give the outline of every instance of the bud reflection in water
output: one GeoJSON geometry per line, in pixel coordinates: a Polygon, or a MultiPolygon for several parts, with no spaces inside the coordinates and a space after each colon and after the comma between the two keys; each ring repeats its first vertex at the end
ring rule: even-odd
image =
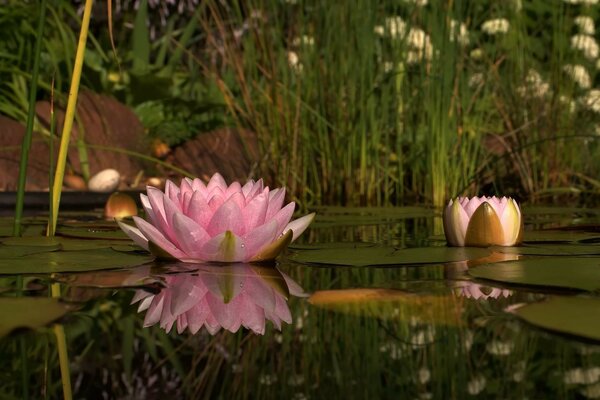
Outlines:
{"type": "Polygon", "coordinates": [[[140,302],[138,312],[146,311],[144,322],[146,327],[158,324],[168,332],[176,325],[177,332],[182,334],[187,328],[194,335],[204,326],[210,334],[215,334],[222,328],[234,333],[242,326],[258,334],[264,334],[266,320],[270,320],[280,331],[282,321],[289,324],[292,320],[287,301],[289,295],[298,296],[305,296],[301,287],[288,276],[274,267],[242,264],[224,266],[204,266],[190,273],[168,274],[163,276],[166,286],[157,295],[138,289],[131,303],[140,302]]]}

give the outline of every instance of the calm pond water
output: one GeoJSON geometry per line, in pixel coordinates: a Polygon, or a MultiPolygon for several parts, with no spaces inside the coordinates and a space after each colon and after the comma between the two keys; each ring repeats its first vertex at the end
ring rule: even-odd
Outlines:
{"type": "MultiPolygon", "coordinates": [[[[600,347],[591,335],[566,335],[536,327],[511,311],[518,304],[540,302],[554,295],[573,296],[578,285],[525,285],[478,279],[468,272],[482,264],[499,261],[511,264],[517,255],[477,249],[467,255],[447,252],[438,221],[432,211],[414,208],[398,211],[322,208],[314,225],[275,265],[197,265],[156,262],[115,270],[96,265],[96,254],[108,249],[94,249],[92,234],[84,240],[82,232],[92,232],[111,247],[107,250],[143,258],[109,223],[84,225],[80,222],[63,222],[58,250],[33,254],[31,248],[6,238],[0,250],[0,272],[0,334],[13,333],[0,340],[0,398],[21,398],[24,364],[31,398],[61,398],[62,391],[55,335],[51,324],[54,308],[38,308],[48,321],[26,319],[37,312],[35,302],[23,307],[1,302],[14,299],[17,279],[25,281],[25,298],[47,298],[51,282],[62,284],[61,311],[56,314],[66,333],[74,399],[143,399],[182,398],[265,399],[377,398],[436,399],[496,398],[513,399],[600,398],[600,347]],[[76,254],[80,262],[70,263],[55,255],[53,271],[96,269],[92,271],[43,273],[44,257],[59,252],[76,254]],[[11,252],[26,256],[30,274],[18,278],[10,272],[11,252]],[[399,248],[422,248],[414,252],[397,252],[402,262],[393,257],[399,248]],[[26,317],[15,323],[14,314],[26,317]],[[34,330],[22,330],[26,326],[39,327],[34,330]],[[412,262],[413,257],[430,263],[412,262]]],[[[582,229],[531,233],[528,253],[566,246],[585,246],[585,258],[598,254],[597,211],[574,210],[530,210],[527,231],[586,223],[582,229]]],[[[28,226],[31,235],[43,225],[35,220],[28,226]]],[[[598,310],[583,317],[596,320],[598,310]]],[[[547,254],[543,260],[559,259],[547,254]]]]}

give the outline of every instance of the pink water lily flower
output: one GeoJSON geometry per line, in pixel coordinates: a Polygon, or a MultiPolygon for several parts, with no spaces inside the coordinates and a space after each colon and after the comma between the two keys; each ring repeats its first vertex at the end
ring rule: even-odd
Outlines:
{"type": "Polygon", "coordinates": [[[170,181],[166,181],[165,192],[153,187],[147,187],[147,196],[142,193],[141,198],[147,220],[137,217],[133,217],[136,227],[118,222],[124,232],[139,245],[158,256],[177,259],[188,262],[204,262],[208,261],[229,262],[254,262],[274,259],[289,243],[297,239],[313,220],[315,213],[309,214],[290,222],[296,203],[291,202],[284,206],[285,189],[279,188],[271,190],[263,185],[262,179],[257,181],[250,180],[243,186],[237,181],[228,186],[223,177],[216,172],[206,185],[199,179],[184,178],[179,187],[170,181]]]}
{"type": "Polygon", "coordinates": [[[289,277],[275,268],[269,268],[239,264],[222,267],[203,266],[192,274],[165,275],[166,286],[157,295],[138,289],[131,303],[139,302],[138,312],[146,311],[144,322],[145,327],[157,324],[168,332],[175,326],[179,334],[188,329],[193,335],[204,327],[209,333],[214,335],[222,328],[231,332],[237,332],[241,326],[258,334],[264,334],[267,320],[271,321],[280,331],[282,322],[291,323],[292,317],[286,300],[290,294],[296,296],[306,296],[301,287],[289,277]]]}
{"type": "Polygon", "coordinates": [[[505,197],[499,198],[495,197],[460,197],[450,201],[444,212],[443,219],[445,233],[448,244],[452,246],[488,246],[492,245],[507,246],[512,246],[520,242],[522,238],[523,226],[520,208],[515,200],[505,197]]]}

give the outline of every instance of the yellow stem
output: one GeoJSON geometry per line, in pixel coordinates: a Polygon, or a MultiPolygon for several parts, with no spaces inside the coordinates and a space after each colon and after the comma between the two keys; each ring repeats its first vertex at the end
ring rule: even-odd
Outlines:
{"type": "Polygon", "coordinates": [[[48,232],[50,236],[54,235],[56,227],[59,206],[68,150],[77,102],[83,62],[84,58],[93,1],[94,0],[86,0],[82,21],[75,61],[65,115],[61,138],[61,142],[57,161],[54,181],[53,185],[52,212],[52,220],[48,227],[48,232]]]}
{"type": "MultiPolygon", "coordinates": [[[[55,324],[53,328],[56,339],[59,358],[59,362],[61,375],[61,380],[63,391],[63,398],[66,400],[71,400],[72,396],[70,376],[70,370],[66,337],[63,325],[59,324],[55,324]]],[[[59,298],[61,294],[60,288],[60,284],[56,283],[51,283],[51,293],[53,298],[59,298]]]]}

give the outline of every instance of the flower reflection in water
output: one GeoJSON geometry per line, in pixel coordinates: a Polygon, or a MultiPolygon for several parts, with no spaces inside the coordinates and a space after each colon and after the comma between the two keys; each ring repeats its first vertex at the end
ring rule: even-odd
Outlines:
{"type": "Polygon", "coordinates": [[[138,312],[146,311],[144,327],[160,324],[168,333],[176,323],[177,332],[182,333],[188,328],[193,335],[204,326],[210,334],[215,334],[222,328],[235,333],[242,326],[258,334],[264,334],[266,320],[270,320],[280,331],[282,322],[291,323],[292,319],[287,302],[289,295],[301,297],[305,295],[301,287],[288,276],[274,267],[267,267],[240,263],[226,266],[203,266],[191,272],[163,276],[167,285],[157,295],[138,289],[131,303],[140,302],[138,312]]]}
{"type": "Polygon", "coordinates": [[[485,300],[491,298],[497,299],[503,297],[505,298],[510,296],[514,293],[511,290],[498,288],[496,287],[491,287],[470,282],[469,282],[460,288],[459,295],[476,300],[485,300]]]}

